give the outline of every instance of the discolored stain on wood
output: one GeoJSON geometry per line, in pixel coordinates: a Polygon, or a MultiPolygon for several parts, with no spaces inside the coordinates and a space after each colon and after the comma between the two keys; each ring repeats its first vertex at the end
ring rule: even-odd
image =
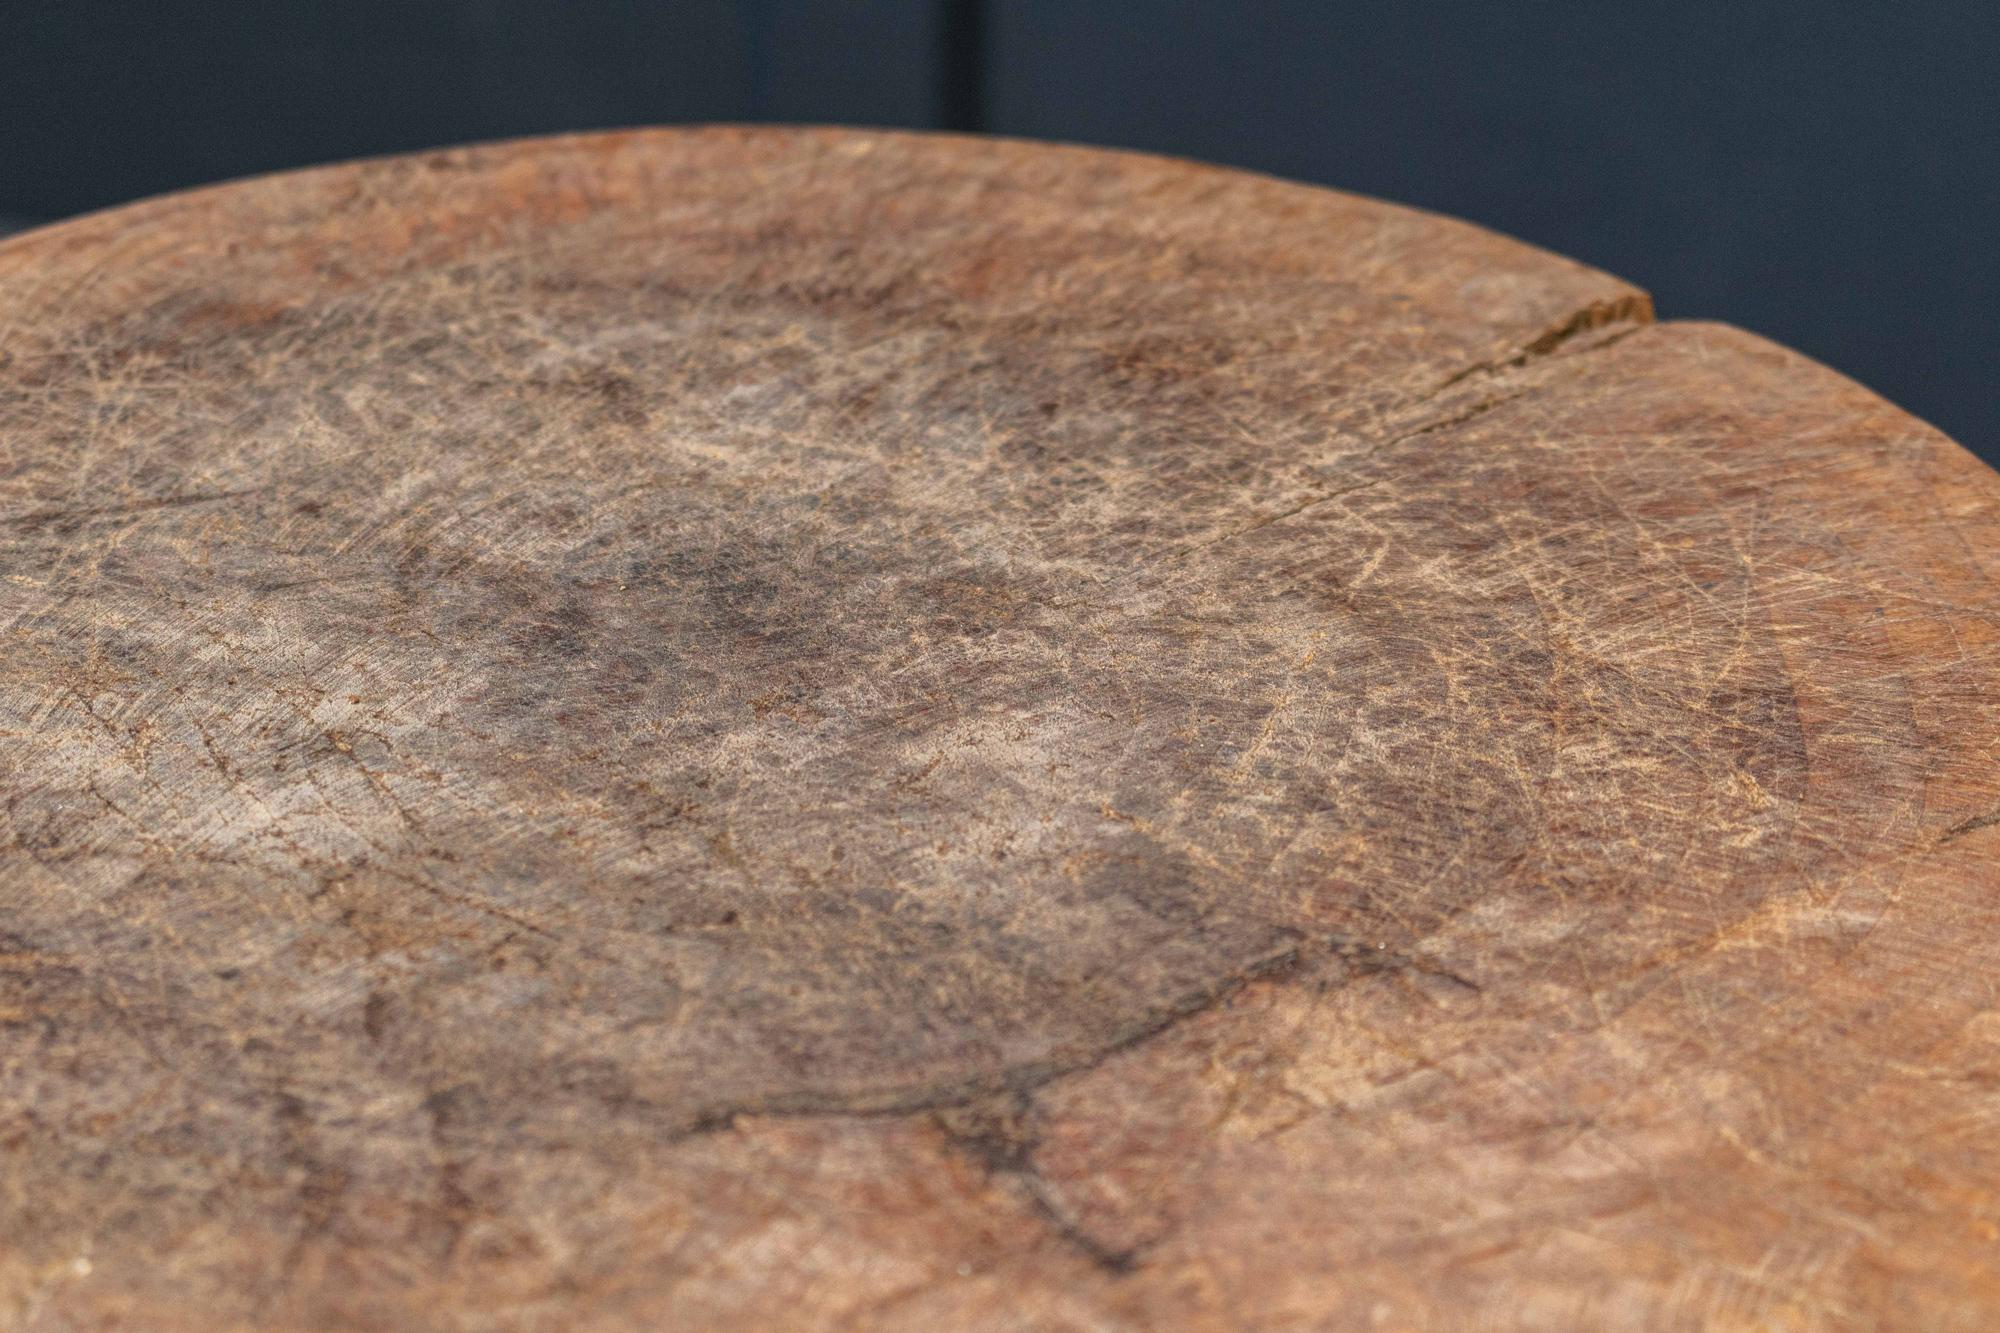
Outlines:
{"type": "Polygon", "coordinates": [[[696,130],[553,139],[335,167],[155,200],[0,243],[0,1317],[19,1328],[1986,1327],[2000,1308],[2000,1016],[1997,478],[1926,427],[1832,373],[1733,329],[1652,322],[1643,293],[1463,223],[1188,163],[1052,146],[841,131],[696,130]]]}

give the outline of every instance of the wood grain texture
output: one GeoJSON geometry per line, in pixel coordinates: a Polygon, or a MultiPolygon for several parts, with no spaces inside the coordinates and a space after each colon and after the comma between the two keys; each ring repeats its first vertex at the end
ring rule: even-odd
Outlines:
{"type": "Polygon", "coordinates": [[[1830,371],[1728,327],[1651,323],[1645,295],[1607,276],[1459,223],[1334,193],[1160,159],[1014,143],[829,131],[697,130],[546,140],[351,165],[160,199],[0,243],[0,1322],[13,1329],[1992,1328],[2000,1308],[2000,478],[1919,422],[1830,371]]]}

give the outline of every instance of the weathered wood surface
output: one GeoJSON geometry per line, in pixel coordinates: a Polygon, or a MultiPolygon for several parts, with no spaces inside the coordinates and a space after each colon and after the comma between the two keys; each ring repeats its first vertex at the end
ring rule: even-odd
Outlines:
{"type": "Polygon", "coordinates": [[[1616,280],[1473,228],[1374,202],[1186,164],[1071,149],[860,133],[717,130],[561,139],[341,167],[161,199],[0,244],[0,1324],[26,1330],[810,1328],[1994,1328],[2000,1307],[2000,478],[1914,419],[1821,367],[1727,327],[1650,323],[1646,297],[1616,280]]]}

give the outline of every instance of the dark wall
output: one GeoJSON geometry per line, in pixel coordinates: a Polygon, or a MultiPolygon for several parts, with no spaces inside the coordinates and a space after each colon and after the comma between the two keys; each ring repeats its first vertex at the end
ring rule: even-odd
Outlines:
{"type": "Polygon", "coordinates": [[[929,125],[937,114],[941,11],[927,0],[522,0],[0,0],[0,213],[53,217],[201,181],[348,157],[566,129],[683,121],[837,119],[879,124],[929,125]]]}
{"type": "Polygon", "coordinates": [[[339,5],[237,0],[0,0],[0,217],[49,218],[195,182],[360,154],[559,129],[717,119],[951,126],[1169,151],[1373,193],[1467,217],[1618,272],[1653,290],[1664,315],[1726,318],[1818,355],[2000,460],[2000,396],[1989,385],[2000,305],[2000,8],[1982,0],[1899,0],[1898,4],[1685,0],[1674,4],[1208,0],[349,0],[339,5]]]}

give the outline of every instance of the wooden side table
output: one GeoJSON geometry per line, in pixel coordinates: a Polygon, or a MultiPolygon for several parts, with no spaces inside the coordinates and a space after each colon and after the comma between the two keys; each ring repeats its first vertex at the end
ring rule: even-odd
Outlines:
{"type": "Polygon", "coordinates": [[[1368,200],[1173,161],[1022,143],[850,132],[720,129],[560,138],[342,166],[157,199],[0,242],[0,1322],[20,1330],[1521,1328],[1994,1328],[2000,1301],[2000,478],[1936,432],[1829,370],[1729,327],[1651,323],[1647,297],[1618,280],[1462,224],[1368,200]]]}

